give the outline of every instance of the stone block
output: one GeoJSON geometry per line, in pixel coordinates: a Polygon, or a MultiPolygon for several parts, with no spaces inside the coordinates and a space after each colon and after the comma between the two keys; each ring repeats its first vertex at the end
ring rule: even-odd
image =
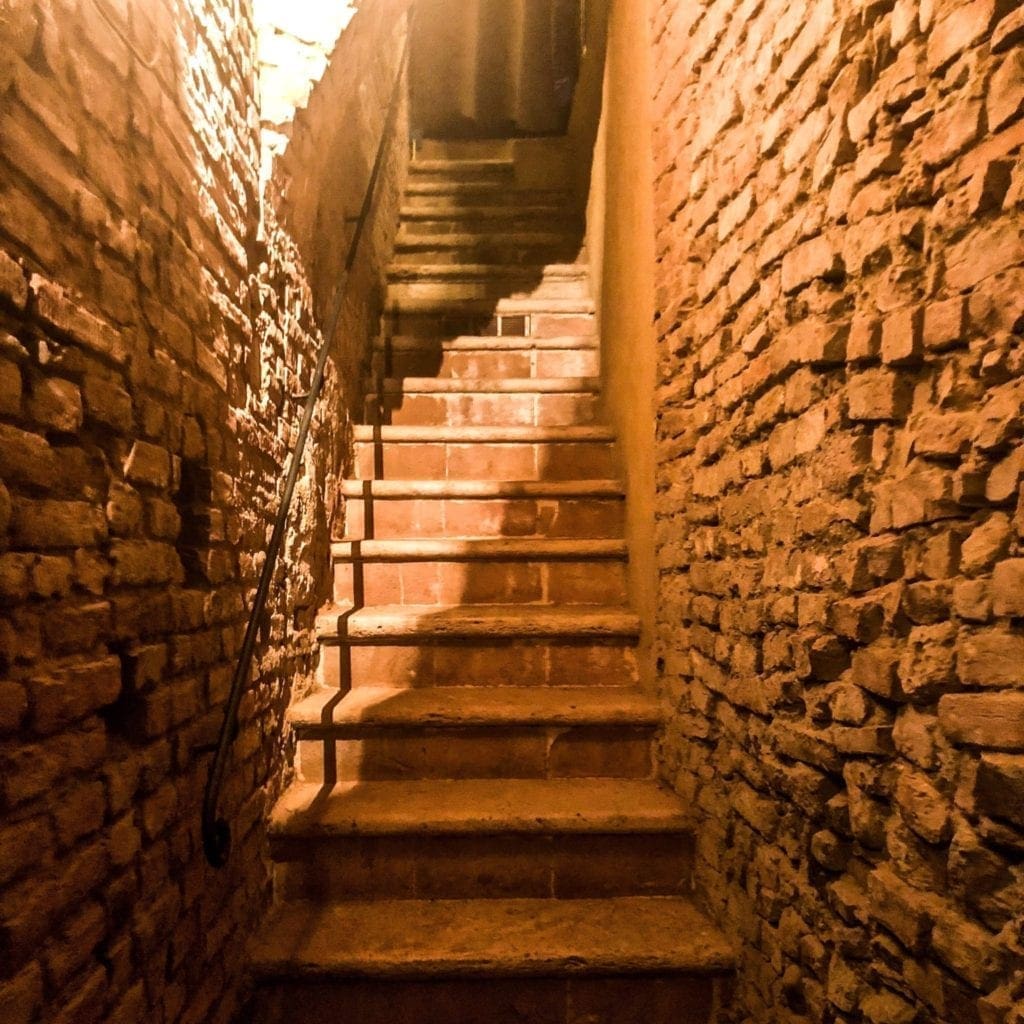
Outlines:
{"type": "Polygon", "coordinates": [[[983,991],[987,990],[1001,977],[1006,961],[1006,954],[993,935],[956,911],[949,909],[937,914],[931,940],[933,949],[941,961],[974,988],[983,991]]]}
{"type": "Polygon", "coordinates": [[[973,0],[953,8],[932,27],[927,41],[927,68],[933,75],[941,71],[956,57],[979,41],[991,29],[997,14],[997,0],[973,0]]]}
{"type": "Polygon", "coordinates": [[[11,305],[17,309],[24,309],[28,296],[28,282],[23,268],[5,252],[0,251],[0,295],[11,305]]]}
{"type": "Polygon", "coordinates": [[[942,351],[957,345],[962,341],[966,333],[967,313],[967,303],[961,296],[940,302],[933,302],[925,306],[922,331],[922,341],[925,349],[932,351],[942,351]]]}
{"type": "Polygon", "coordinates": [[[171,479],[171,458],[167,450],[147,442],[136,440],[124,465],[125,478],[132,482],[160,488],[168,487],[171,479]]]}
{"type": "Polygon", "coordinates": [[[38,961],[34,961],[13,976],[0,982],[0,1017],[8,1024],[30,1024],[43,1004],[44,985],[42,968],[38,961]]]}
{"type": "Polygon", "coordinates": [[[12,531],[16,543],[28,549],[41,550],[95,546],[106,537],[106,522],[102,510],[88,502],[47,500],[35,501],[22,499],[15,502],[12,531]]]}
{"type": "Polygon", "coordinates": [[[978,812],[1009,821],[1024,828],[1024,756],[1013,754],[992,754],[986,753],[981,756],[974,779],[973,800],[978,812]]]}
{"type": "Polygon", "coordinates": [[[38,314],[55,328],[90,350],[119,364],[123,364],[127,359],[129,350],[126,341],[116,329],[96,316],[58,285],[35,274],[30,281],[31,289],[35,297],[38,314]]]}
{"type": "Polygon", "coordinates": [[[1008,53],[991,78],[986,103],[986,112],[989,131],[997,131],[1020,114],[1024,107],[1024,54],[1017,50],[1013,50],[1008,53]]]}
{"type": "Polygon", "coordinates": [[[21,413],[22,401],[22,378],[20,368],[14,363],[3,359],[0,363],[0,414],[11,416],[17,416],[21,413]]]}
{"type": "Polygon", "coordinates": [[[901,377],[891,371],[883,369],[871,369],[851,377],[847,386],[848,415],[851,420],[861,422],[877,422],[903,419],[909,407],[909,390],[901,377]]]}
{"type": "Polygon", "coordinates": [[[952,694],[941,697],[939,703],[939,722],[944,732],[954,743],[998,750],[1015,751],[1024,750],[1024,691],[1000,691],[980,694],[952,694]]]}
{"type": "Polygon", "coordinates": [[[918,835],[928,843],[937,844],[946,843],[952,834],[952,824],[949,801],[935,786],[925,774],[911,769],[903,769],[899,775],[895,796],[896,805],[907,825],[918,835]]]}
{"type": "Polygon", "coordinates": [[[845,274],[845,267],[841,253],[827,236],[822,235],[799,245],[783,258],[782,269],[782,288],[787,294],[795,292],[806,286],[816,279],[822,279],[831,283],[841,282],[845,274]]]}
{"type": "Polygon", "coordinates": [[[1024,39],[1024,9],[1012,8],[1005,14],[995,27],[992,34],[991,45],[994,53],[1004,52],[1017,43],[1024,39]]]}
{"type": "Polygon", "coordinates": [[[1005,560],[996,565],[993,573],[991,589],[994,613],[998,616],[1010,616],[1017,617],[1024,616],[1024,558],[1015,558],[1005,560]]]}
{"type": "Polygon", "coordinates": [[[890,869],[883,866],[872,871],[868,877],[868,891],[870,898],[870,910],[872,917],[897,937],[904,946],[914,953],[923,952],[924,944],[930,933],[938,908],[937,902],[927,894],[908,885],[890,869]]]}
{"type": "Polygon", "coordinates": [[[37,434],[26,432],[5,424],[0,424],[0,463],[4,468],[4,475],[6,483],[23,483],[46,490],[53,488],[60,477],[59,464],[56,454],[45,438],[37,434]]]}
{"type": "Polygon", "coordinates": [[[924,316],[924,310],[919,307],[907,307],[891,314],[883,320],[880,353],[883,362],[887,364],[905,364],[917,361],[921,356],[923,344],[922,332],[924,316]]]}
{"type": "Polygon", "coordinates": [[[1012,525],[1008,516],[1001,512],[995,512],[973,530],[963,543],[961,550],[961,571],[970,576],[991,571],[994,565],[1008,553],[1012,535],[1012,525]]]}
{"type": "Polygon", "coordinates": [[[965,686],[1004,687],[1024,687],[1024,636],[1003,630],[988,630],[983,632],[962,633],[957,642],[957,673],[965,686]]]}

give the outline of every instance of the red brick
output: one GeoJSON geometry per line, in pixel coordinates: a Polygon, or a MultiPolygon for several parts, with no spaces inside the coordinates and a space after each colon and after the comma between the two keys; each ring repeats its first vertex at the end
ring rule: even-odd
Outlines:
{"type": "Polygon", "coordinates": [[[992,76],[986,101],[986,111],[989,131],[998,130],[1020,114],[1024,106],[1024,54],[1015,49],[1009,53],[992,76]]]}
{"type": "Polygon", "coordinates": [[[954,742],[998,750],[1018,751],[1024,749],[1024,692],[1003,691],[980,694],[954,694],[943,696],[939,703],[939,721],[944,732],[954,742]]]}

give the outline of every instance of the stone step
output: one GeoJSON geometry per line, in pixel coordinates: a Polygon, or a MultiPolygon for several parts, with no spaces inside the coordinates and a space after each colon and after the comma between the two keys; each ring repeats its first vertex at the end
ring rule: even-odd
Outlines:
{"type": "Polygon", "coordinates": [[[355,473],[361,479],[512,480],[559,480],[613,477],[618,475],[611,431],[602,427],[474,426],[360,426],[355,427],[355,473]]]}
{"type": "Polygon", "coordinates": [[[678,1024],[710,1024],[735,961],[734,951],[722,935],[686,897],[638,896],[599,899],[357,900],[326,904],[285,901],[266,919],[250,962],[256,1001],[251,1017],[259,1024],[279,1024],[301,1018],[305,1024],[335,1024],[340,1020],[358,1020],[362,1024],[422,1024],[427,1021],[463,1024],[580,1024],[645,1020],[678,1024]]]}
{"type": "Polygon", "coordinates": [[[483,560],[535,562],[598,560],[606,559],[624,561],[627,557],[626,543],[620,539],[596,540],[455,537],[448,539],[341,540],[331,544],[331,554],[335,562],[389,563],[424,562],[473,562],[483,560]]]}
{"type": "Polygon", "coordinates": [[[598,377],[600,372],[600,352],[593,337],[542,338],[465,336],[450,339],[399,336],[379,339],[374,343],[372,366],[373,379],[419,377],[470,379],[521,378],[598,377]]]}
{"type": "Polygon", "coordinates": [[[594,377],[560,377],[456,378],[434,377],[408,377],[404,378],[387,378],[382,381],[381,394],[429,394],[442,393],[459,395],[472,393],[505,396],[517,394],[558,394],[600,391],[601,379],[594,377]]]}
{"type": "Polygon", "coordinates": [[[323,685],[344,690],[364,686],[413,688],[476,685],[555,686],[626,686],[637,680],[635,647],[639,636],[639,618],[622,607],[490,605],[375,606],[363,609],[345,605],[328,607],[317,617],[316,630],[319,643],[318,678],[323,685]]]}
{"type": "Polygon", "coordinates": [[[586,262],[586,248],[578,230],[546,231],[539,227],[535,230],[515,230],[492,233],[450,232],[434,235],[418,230],[412,232],[400,227],[396,242],[394,260],[400,264],[446,264],[471,262],[493,264],[532,264],[586,262]]]}
{"type": "Polygon", "coordinates": [[[549,208],[569,209],[572,202],[571,193],[564,189],[549,189],[531,188],[504,181],[447,181],[436,177],[432,179],[412,178],[404,190],[403,207],[409,209],[469,206],[475,208],[499,208],[515,210],[522,206],[543,206],[549,208]]]}
{"type": "Polygon", "coordinates": [[[411,690],[358,688],[346,694],[324,687],[289,710],[288,717],[297,738],[296,769],[300,781],[327,784],[348,780],[507,778],[649,778],[652,771],[651,744],[659,719],[657,706],[638,690],[606,687],[572,688],[489,687],[469,686],[411,690]]]}
{"type": "Polygon", "coordinates": [[[400,302],[392,295],[387,308],[387,320],[391,334],[442,337],[470,334],[511,334],[538,337],[566,336],[593,337],[595,332],[594,301],[584,296],[569,298],[538,298],[501,296],[448,298],[434,297],[403,298],[400,302]]]}
{"type": "Polygon", "coordinates": [[[343,481],[340,492],[346,498],[345,527],[347,539],[417,537],[424,538],[501,536],[594,539],[622,538],[624,526],[624,495],[621,483],[613,480],[553,482],[413,481],[343,481]]]}
{"type": "MultiPolygon", "coordinates": [[[[541,311],[554,311],[553,303],[569,303],[571,311],[576,312],[576,302],[586,302],[590,293],[589,282],[583,279],[546,279],[538,275],[532,279],[524,276],[506,280],[497,277],[485,280],[448,280],[426,279],[389,283],[386,292],[388,306],[406,310],[415,302],[461,304],[500,303],[531,301],[542,304],[541,311]]],[[[588,313],[589,307],[581,310],[588,313]]]]}
{"type": "Polygon", "coordinates": [[[411,232],[424,231],[423,225],[446,225],[439,228],[438,233],[446,233],[450,228],[471,234],[475,229],[493,231],[508,226],[514,228],[527,224],[558,225],[567,227],[582,226],[582,219],[563,202],[538,197],[529,202],[530,196],[526,195],[521,202],[504,201],[493,205],[485,202],[473,203],[456,203],[448,201],[443,197],[432,203],[421,205],[403,204],[400,210],[400,223],[411,232]]]}
{"type": "Polygon", "coordinates": [[[275,807],[269,827],[276,891],[286,898],[324,901],[364,897],[421,898],[577,897],[682,894],[690,890],[693,846],[679,797],[650,781],[606,779],[468,779],[393,781],[337,784],[327,790],[319,784],[293,783],[275,807]]]}
{"type": "Polygon", "coordinates": [[[627,601],[626,548],[622,540],[543,540],[512,538],[462,538],[428,540],[418,539],[350,540],[332,544],[334,575],[334,599],[338,604],[371,605],[535,604],[612,605],[627,601]]]}
{"type": "Polygon", "coordinates": [[[507,265],[473,262],[439,265],[425,261],[419,264],[391,264],[388,270],[388,281],[403,283],[433,281],[444,283],[485,280],[501,283],[524,280],[533,281],[540,279],[552,282],[585,282],[589,280],[589,268],[580,263],[555,263],[530,265],[514,264],[507,265]]]}
{"type": "Polygon", "coordinates": [[[362,644],[403,643],[431,644],[486,641],[490,645],[520,641],[561,640],[624,643],[635,643],[639,633],[639,621],[636,615],[619,607],[575,608],[554,607],[526,608],[519,605],[399,605],[356,608],[341,606],[328,609],[316,617],[317,638],[326,643],[362,644]]]}
{"type": "Polygon", "coordinates": [[[515,166],[511,159],[429,159],[411,161],[409,165],[410,181],[414,183],[437,181],[443,183],[462,181],[469,183],[494,182],[505,184],[514,184],[515,166]]]}
{"type": "Polygon", "coordinates": [[[386,320],[389,334],[438,340],[469,335],[494,337],[503,336],[527,336],[533,338],[572,337],[594,339],[596,331],[593,303],[561,300],[493,300],[464,302],[455,305],[417,300],[387,311],[386,320]]]}
{"type": "Polygon", "coordinates": [[[367,421],[395,424],[446,425],[527,425],[546,426],[594,424],[601,419],[600,380],[596,378],[472,378],[409,377],[381,379],[376,391],[370,390],[364,400],[364,417],[367,421]]]}
{"type": "Polygon", "coordinates": [[[366,687],[401,687],[413,689],[425,687],[504,686],[536,687],[581,685],[622,687],[637,683],[636,636],[624,635],[608,638],[566,635],[554,638],[525,635],[512,640],[484,636],[446,640],[435,637],[427,645],[403,635],[374,643],[359,638],[353,645],[334,626],[333,632],[328,628],[319,641],[318,678],[322,685],[344,690],[366,687]]]}

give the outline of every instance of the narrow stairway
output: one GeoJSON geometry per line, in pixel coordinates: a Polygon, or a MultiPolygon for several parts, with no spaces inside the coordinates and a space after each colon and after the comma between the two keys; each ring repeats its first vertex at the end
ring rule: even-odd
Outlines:
{"type": "Polygon", "coordinates": [[[298,741],[297,778],[273,812],[271,838],[277,905],[256,945],[254,1015],[261,1024],[349,1022],[353,1024],[669,1024],[709,1023],[732,962],[731,949],[689,900],[692,848],[683,805],[653,779],[652,746],[658,725],[658,707],[636,685],[637,619],[627,606],[622,492],[612,434],[601,422],[597,339],[579,233],[565,190],[525,188],[522,168],[501,149],[457,160],[439,143],[412,167],[363,427],[356,428],[356,479],[346,482],[347,536],[332,547],[336,603],[320,616],[321,689],[290,710],[298,741]]]}

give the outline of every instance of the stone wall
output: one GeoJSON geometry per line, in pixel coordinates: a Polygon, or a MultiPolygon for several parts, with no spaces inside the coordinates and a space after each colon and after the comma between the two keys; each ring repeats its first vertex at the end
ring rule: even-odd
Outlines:
{"type": "MultiPolygon", "coordinates": [[[[282,717],[293,692],[309,687],[313,674],[313,614],[328,592],[327,547],[334,508],[329,484],[344,458],[354,334],[333,363],[297,494],[295,516],[267,614],[222,804],[235,832],[230,865],[220,873],[205,865],[199,837],[199,805],[226,692],[320,335],[319,302],[304,260],[309,239],[288,225],[287,203],[260,205],[256,30],[247,0],[85,0],[74,4],[42,1],[0,5],[0,1019],[6,1022],[217,1024],[233,1016],[248,939],[269,899],[262,824],[290,755],[282,717]]],[[[370,265],[354,283],[345,316],[369,333],[393,205],[383,201],[370,224],[370,265]]],[[[392,26],[377,38],[380,69],[364,84],[360,102],[381,111],[397,61],[392,26]]],[[[331,132],[350,174],[366,169],[377,139],[345,139],[331,132]]],[[[384,175],[385,194],[397,195],[400,155],[384,175]]],[[[287,191],[287,174],[273,182],[274,198],[287,191]]],[[[335,226],[320,223],[320,243],[335,226]]]]}
{"type": "Polygon", "coordinates": [[[1021,443],[1024,354],[1024,12],[1014,0],[709,0],[685,4],[653,2],[659,380],[658,393],[659,678],[671,714],[662,770],[692,804],[699,838],[698,885],[743,952],[736,1017],[757,1022],[987,1023],[1024,1021],[1024,802],[1024,447],[1021,443]]]}

